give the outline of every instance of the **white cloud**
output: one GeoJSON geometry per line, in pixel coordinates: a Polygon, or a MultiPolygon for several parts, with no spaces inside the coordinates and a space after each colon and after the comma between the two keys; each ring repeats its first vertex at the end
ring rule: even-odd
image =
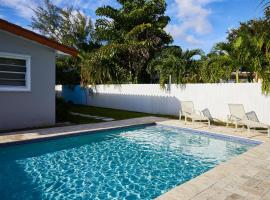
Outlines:
{"type": "Polygon", "coordinates": [[[27,19],[31,19],[31,18],[33,15],[33,9],[37,7],[39,3],[39,1],[37,0],[0,0],[0,4],[3,6],[5,6],[14,9],[18,14],[20,16],[27,19]]]}
{"type": "MultiPolygon", "coordinates": [[[[0,5],[3,6],[8,7],[15,10],[16,14],[17,15],[24,18],[28,20],[32,19],[31,18],[34,14],[33,9],[37,8],[38,6],[42,4],[43,0],[0,0],[0,5]]],[[[92,13],[94,13],[97,7],[114,3],[113,0],[74,0],[70,1],[66,0],[53,0],[52,2],[56,5],[63,7],[72,6],[76,9],[82,10],[87,12],[87,14],[92,13]]]]}
{"type": "Polygon", "coordinates": [[[168,25],[167,30],[169,32],[177,39],[183,39],[188,43],[192,45],[198,45],[202,43],[198,38],[198,36],[207,34],[212,31],[212,26],[209,20],[209,16],[212,12],[207,6],[212,3],[221,0],[173,0],[173,3],[169,5],[169,14],[175,19],[172,23],[168,25]]]}

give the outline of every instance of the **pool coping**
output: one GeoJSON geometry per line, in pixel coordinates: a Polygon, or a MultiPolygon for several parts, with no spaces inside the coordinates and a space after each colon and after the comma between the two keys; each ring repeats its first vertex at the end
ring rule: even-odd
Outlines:
{"type": "Polygon", "coordinates": [[[208,136],[212,138],[224,140],[233,142],[237,142],[242,144],[253,145],[259,145],[263,143],[265,143],[261,141],[252,139],[248,139],[243,137],[236,136],[223,134],[209,131],[205,131],[197,130],[190,128],[177,127],[177,126],[163,124],[158,122],[147,122],[143,123],[135,124],[130,124],[122,126],[117,126],[98,129],[88,130],[86,130],[70,132],[68,134],[60,135],[53,135],[48,137],[36,138],[29,139],[17,141],[13,141],[4,143],[0,143],[0,147],[4,147],[9,146],[24,144],[39,142],[47,141],[51,140],[78,136],[92,134],[103,132],[111,130],[118,130],[126,128],[138,127],[143,126],[147,127],[148,126],[152,126],[156,125],[164,127],[173,128],[175,129],[188,131],[189,134],[197,135],[201,135],[208,136]]]}
{"type": "Polygon", "coordinates": [[[136,118],[125,120],[106,122],[82,125],[69,126],[52,128],[39,129],[27,131],[20,131],[12,132],[4,134],[0,134],[0,147],[24,144],[36,142],[40,142],[50,140],[61,138],[71,137],[99,132],[102,132],[108,130],[112,130],[137,126],[141,126],[154,125],[158,121],[164,121],[169,119],[157,117],[143,117],[141,118],[136,118]],[[21,136],[17,138],[16,136],[21,136]]]}
{"type": "Polygon", "coordinates": [[[0,148],[3,147],[7,147],[24,144],[28,144],[41,142],[48,141],[52,140],[65,138],[74,137],[92,134],[98,133],[102,133],[108,131],[126,129],[124,128],[146,127],[156,125],[156,123],[154,122],[152,123],[138,124],[115,127],[111,127],[102,129],[92,130],[87,131],[85,130],[77,132],[72,132],[68,134],[62,135],[55,135],[53,136],[40,138],[28,139],[20,141],[15,141],[4,143],[0,143],[0,148]]]}
{"type": "Polygon", "coordinates": [[[155,123],[155,124],[160,126],[172,128],[182,130],[188,131],[189,134],[197,135],[201,135],[208,136],[212,138],[219,139],[227,141],[236,142],[242,144],[250,145],[254,145],[256,146],[261,144],[265,142],[253,139],[249,139],[242,137],[230,135],[208,131],[195,130],[195,129],[190,128],[186,128],[178,127],[171,125],[166,125],[158,123],[155,123]]]}

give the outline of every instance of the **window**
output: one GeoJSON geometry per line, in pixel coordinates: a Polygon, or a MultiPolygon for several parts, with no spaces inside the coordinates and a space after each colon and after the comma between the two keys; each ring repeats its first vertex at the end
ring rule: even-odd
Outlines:
{"type": "Polygon", "coordinates": [[[30,91],[30,62],[31,58],[30,56],[22,55],[15,54],[3,53],[0,52],[0,91],[30,91]]]}

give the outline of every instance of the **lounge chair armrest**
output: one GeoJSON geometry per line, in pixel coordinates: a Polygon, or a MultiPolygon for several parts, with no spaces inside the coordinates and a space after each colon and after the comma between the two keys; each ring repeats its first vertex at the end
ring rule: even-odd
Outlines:
{"type": "Polygon", "coordinates": [[[203,116],[203,115],[202,111],[198,110],[195,110],[196,114],[197,112],[198,114],[203,116]]]}
{"type": "Polygon", "coordinates": [[[192,113],[186,111],[181,113],[184,115],[191,115],[192,113]]]}
{"type": "Polygon", "coordinates": [[[233,115],[228,115],[227,118],[228,116],[228,120],[233,121],[240,121],[241,119],[233,115]]]}

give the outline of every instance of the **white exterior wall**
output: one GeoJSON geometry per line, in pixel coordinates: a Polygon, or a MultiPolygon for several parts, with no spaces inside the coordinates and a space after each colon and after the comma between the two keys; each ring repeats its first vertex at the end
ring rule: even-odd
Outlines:
{"type": "Polygon", "coordinates": [[[30,61],[29,82],[30,85],[29,90],[13,91],[0,91],[0,130],[18,129],[45,126],[50,126],[55,124],[55,89],[54,91],[55,83],[55,50],[7,32],[0,30],[0,52],[8,54],[12,54],[25,55],[31,57],[30,61]]]}
{"type": "Polygon", "coordinates": [[[243,83],[239,84],[231,83],[225,83],[223,84],[187,84],[182,86],[176,85],[172,85],[171,92],[164,90],[162,90],[158,84],[150,85],[152,84],[139,84],[117,85],[99,85],[93,90],[93,94],[88,96],[88,104],[93,106],[113,108],[126,110],[159,114],[178,115],[180,107],[180,101],[193,101],[196,109],[201,110],[208,108],[214,118],[225,120],[228,114],[229,114],[228,103],[238,103],[243,104],[247,112],[252,111],[256,112],[260,121],[270,124],[270,96],[261,95],[261,85],[253,83],[243,83]]]}

